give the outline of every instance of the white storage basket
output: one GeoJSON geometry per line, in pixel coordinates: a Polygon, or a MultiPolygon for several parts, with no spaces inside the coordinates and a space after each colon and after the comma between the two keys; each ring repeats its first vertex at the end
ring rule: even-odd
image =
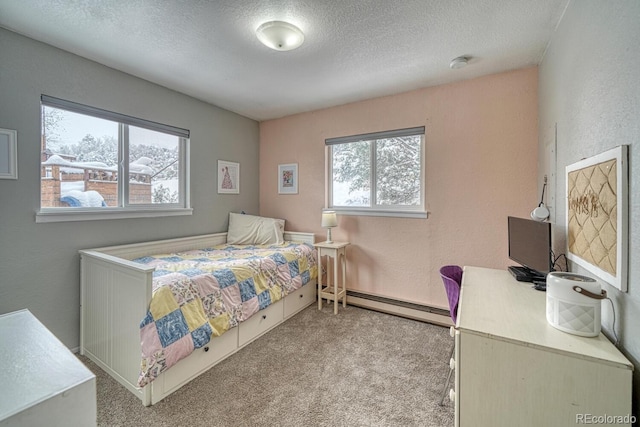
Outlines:
{"type": "Polygon", "coordinates": [[[573,334],[588,337],[598,336],[601,330],[601,300],[606,298],[606,291],[602,290],[599,283],[592,278],[572,273],[562,272],[552,272],[547,275],[546,284],[546,313],[547,321],[554,327],[562,331],[573,334]]]}

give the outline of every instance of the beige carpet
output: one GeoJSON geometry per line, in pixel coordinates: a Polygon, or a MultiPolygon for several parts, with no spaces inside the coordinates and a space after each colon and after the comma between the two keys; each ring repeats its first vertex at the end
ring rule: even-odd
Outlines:
{"type": "Polygon", "coordinates": [[[444,406],[440,406],[440,393],[448,372],[448,359],[452,341],[446,328],[350,306],[335,315],[326,305],[320,312],[314,304],[211,369],[154,406],[144,407],[139,400],[85,357],[78,356],[97,376],[98,426],[337,426],[453,426],[453,404],[447,400],[444,406]]]}

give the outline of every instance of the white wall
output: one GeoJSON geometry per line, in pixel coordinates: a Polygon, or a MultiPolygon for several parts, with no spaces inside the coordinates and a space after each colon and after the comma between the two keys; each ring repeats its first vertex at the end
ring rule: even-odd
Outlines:
{"type": "MultiPolygon", "coordinates": [[[[640,191],[640,64],[637,45],[640,40],[640,2],[636,0],[572,0],[539,68],[539,132],[540,183],[545,174],[555,173],[557,180],[555,187],[557,197],[554,233],[555,247],[566,254],[565,167],[583,158],[592,156],[622,144],[629,145],[629,270],[628,293],[623,293],[610,286],[605,287],[615,306],[615,332],[620,339],[621,349],[636,367],[634,375],[634,408],[637,414],[640,388],[640,191]],[[555,171],[549,158],[550,147],[554,140],[554,129],[557,122],[557,159],[555,171]]],[[[614,330],[611,304],[604,300],[602,307],[604,332],[612,339],[614,330]]],[[[572,265],[572,270],[581,274],[591,275],[576,265],[572,265]]]]}
{"type": "Polygon", "coordinates": [[[71,349],[79,345],[79,249],[225,231],[229,212],[243,210],[256,214],[259,209],[259,135],[257,122],[35,41],[0,28],[0,128],[18,130],[18,180],[0,180],[0,314],[27,308],[71,349]],[[48,95],[191,130],[191,202],[194,209],[192,216],[57,223],[35,223],[35,214],[39,208],[40,94],[48,95]],[[237,195],[217,195],[216,188],[217,159],[241,162],[241,193],[237,195]]]}

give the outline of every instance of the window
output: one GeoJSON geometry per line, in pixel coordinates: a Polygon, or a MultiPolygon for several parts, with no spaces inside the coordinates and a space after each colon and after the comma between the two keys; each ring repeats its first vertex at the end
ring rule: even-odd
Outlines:
{"type": "Polygon", "coordinates": [[[426,217],[424,197],[424,127],[406,129],[327,139],[328,163],[329,170],[328,175],[328,207],[348,214],[426,217]]]}
{"type": "Polygon", "coordinates": [[[190,214],[188,195],[188,145],[189,131],[43,95],[41,99],[42,110],[41,189],[41,205],[37,222],[129,217],[190,214]]]}

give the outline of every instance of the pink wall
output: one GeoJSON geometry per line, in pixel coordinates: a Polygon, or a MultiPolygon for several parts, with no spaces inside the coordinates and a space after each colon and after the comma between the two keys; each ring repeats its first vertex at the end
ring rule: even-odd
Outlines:
{"type": "Polygon", "coordinates": [[[349,289],[421,304],[446,307],[448,302],[437,270],[444,264],[472,265],[503,268],[510,264],[507,258],[507,215],[526,217],[537,204],[537,68],[530,68],[439,86],[266,121],[260,124],[260,215],[286,219],[286,229],[313,232],[323,241],[327,232],[319,226],[325,198],[325,138],[336,137],[424,125],[426,129],[426,205],[429,212],[428,219],[417,219],[338,215],[339,226],[333,229],[333,240],[349,240],[352,245],[347,248],[349,289]],[[284,163],[299,163],[299,193],[295,195],[279,195],[277,189],[277,166],[284,163]]]}

